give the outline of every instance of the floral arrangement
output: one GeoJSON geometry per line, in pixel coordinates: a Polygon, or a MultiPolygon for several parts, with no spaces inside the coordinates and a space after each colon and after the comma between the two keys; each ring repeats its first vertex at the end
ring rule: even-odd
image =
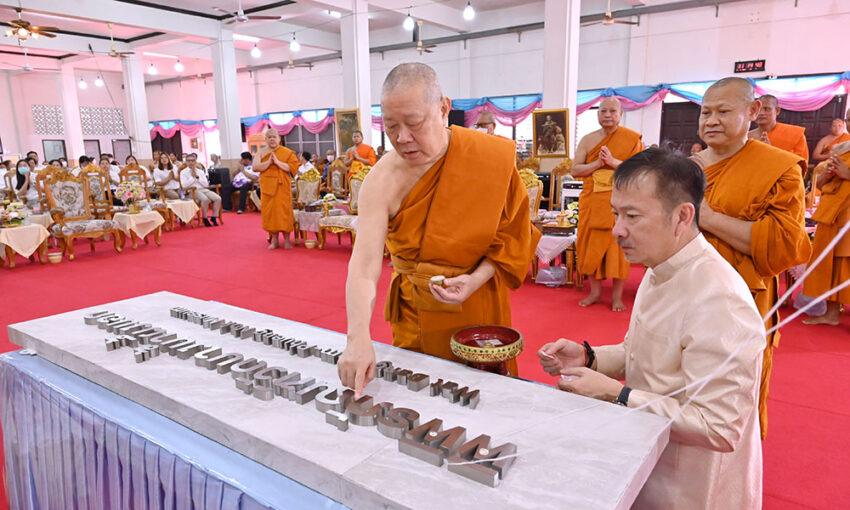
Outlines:
{"type": "Polygon", "coordinates": [[[3,207],[0,210],[0,224],[7,226],[20,226],[27,215],[27,210],[25,206],[22,202],[11,202],[7,200],[2,202],[3,207]]]}
{"type": "Polygon", "coordinates": [[[563,218],[564,226],[577,226],[579,213],[578,203],[577,201],[573,201],[566,206],[559,215],[559,223],[561,222],[561,218],[563,218]]]}
{"type": "Polygon", "coordinates": [[[332,202],[336,200],[336,198],[334,194],[332,193],[326,193],[328,194],[324,195],[323,200],[326,202],[332,202]]]}
{"type": "Polygon", "coordinates": [[[129,204],[137,200],[143,200],[146,196],[144,189],[140,183],[132,181],[123,181],[116,186],[115,197],[126,204],[129,204]]]}

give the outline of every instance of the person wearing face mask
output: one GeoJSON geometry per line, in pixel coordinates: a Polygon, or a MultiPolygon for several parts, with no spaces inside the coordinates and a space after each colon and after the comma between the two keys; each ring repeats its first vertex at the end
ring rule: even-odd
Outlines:
{"type": "Polygon", "coordinates": [[[326,153],[326,162],[323,167],[323,172],[322,177],[323,181],[327,179],[329,165],[330,166],[336,158],[335,151],[329,148],[326,153]]]}
{"type": "Polygon", "coordinates": [[[16,168],[15,192],[17,197],[24,200],[27,206],[31,208],[38,203],[39,194],[34,183],[34,177],[30,167],[31,160],[26,159],[17,161],[16,168]]]}
{"type": "Polygon", "coordinates": [[[363,136],[361,131],[357,130],[352,133],[353,146],[347,150],[343,158],[344,163],[349,167],[348,175],[350,176],[354,174],[364,166],[372,166],[377,162],[377,158],[373,148],[363,142],[363,136]]]}

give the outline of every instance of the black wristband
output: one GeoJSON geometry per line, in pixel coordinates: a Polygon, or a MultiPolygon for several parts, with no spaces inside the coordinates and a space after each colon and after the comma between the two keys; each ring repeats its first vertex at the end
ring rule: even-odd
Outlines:
{"type": "Polygon", "coordinates": [[[629,387],[625,385],[622,389],[615,402],[616,403],[623,406],[628,406],[628,400],[630,393],[633,390],[629,387]]]}
{"type": "Polygon", "coordinates": [[[586,368],[592,368],[593,364],[595,361],[595,354],[593,350],[587,341],[584,341],[583,343],[586,353],[586,368]]]}

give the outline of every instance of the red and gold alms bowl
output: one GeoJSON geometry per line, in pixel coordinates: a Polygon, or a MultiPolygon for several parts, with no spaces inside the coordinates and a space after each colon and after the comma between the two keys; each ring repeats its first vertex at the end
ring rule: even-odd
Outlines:
{"type": "Polygon", "coordinates": [[[515,329],[503,326],[472,326],[456,331],[451,338],[451,349],[454,355],[466,361],[468,365],[475,368],[505,375],[510,375],[507,370],[505,362],[515,358],[522,352],[524,345],[522,335],[515,329]]]}

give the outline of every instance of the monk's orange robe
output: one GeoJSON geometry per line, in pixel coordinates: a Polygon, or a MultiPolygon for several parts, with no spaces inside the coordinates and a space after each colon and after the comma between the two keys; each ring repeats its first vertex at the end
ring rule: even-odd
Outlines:
{"type": "MultiPolygon", "coordinates": [[[[809,160],[809,152],[807,142],[805,136],[805,127],[781,123],[777,122],[775,128],[767,133],[771,145],[792,153],[798,156],[807,164],[809,160]]],[[[805,173],[807,166],[803,166],[803,173],[805,173]]]]}
{"type": "MultiPolygon", "coordinates": [[[[703,231],[705,237],[717,250],[741,275],[752,292],[757,307],[763,318],[778,300],[778,275],[791,267],[808,262],[811,251],[811,244],[805,230],[804,218],[805,206],[804,188],[801,170],[805,162],[795,155],[755,140],[748,140],[745,146],[733,156],[704,168],[707,182],[705,198],[713,210],[737,219],[754,222],[751,233],[750,254],[742,253],[709,232],[703,231]]],[[[764,353],[759,406],[762,437],[766,437],[767,425],[766,403],[768,394],[773,351],[779,340],[779,333],[775,332],[768,339],[764,353]]],[[[780,317],[777,313],[764,323],[768,329],[778,323],[780,317]]]]}
{"type": "MultiPolygon", "coordinates": [[[[577,229],[576,253],[579,273],[602,279],[609,278],[624,279],[628,277],[630,266],[611,232],[614,226],[614,218],[611,208],[611,200],[614,170],[606,165],[583,179],[583,187],[579,199],[579,220],[577,229]]],[[[642,135],[630,129],[620,126],[613,133],[608,135],[588,152],[585,163],[597,161],[601,147],[606,145],[615,159],[625,160],[643,150],[642,135]]]]}
{"type": "Polygon", "coordinates": [[[827,151],[837,144],[842,143],[846,141],[850,141],[850,134],[846,133],[841,133],[841,135],[837,137],[831,142],[824,147],[824,151],[827,151]]]}
{"type": "MultiPolygon", "coordinates": [[[[268,169],[260,173],[259,182],[261,194],[262,229],[270,232],[291,232],[294,228],[294,216],[292,204],[291,176],[296,174],[299,166],[299,162],[294,152],[283,146],[278,146],[274,152],[279,161],[288,165],[289,169],[285,170],[273,162],[268,169]]],[[[271,158],[271,151],[260,160],[264,162],[271,158]]]]}
{"type": "MultiPolygon", "coordinates": [[[[821,199],[817,209],[812,218],[818,223],[813,242],[811,262],[814,262],[850,219],[850,182],[835,176],[821,188],[821,199]]],[[[845,235],[832,250],[812,271],[804,282],[803,291],[805,295],[815,297],[828,291],[850,278],[850,236],[845,235]]],[[[827,300],[842,303],[850,303],[850,287],[828,296],[827,300]]],[[[839,156],[845,163],[850,164],[850,152],[839,156]]]]}
{"type": "MultiPolygon", "coordinates": [[[[394,268],[385,309],[385,319],[391,322],[393,345],[446,359],[459,361],[450,350],[451,335],[461,328],[474,325],[512,325],[508,290],[520,287],[526,277],[540,234],[531,223],[528,193],[515,166],[514,144],[465,128],[454,126],[446,155],[425,173],[403,200],[398,212],[388,223],[387,246],[392,258],[394,268]],[[438,302],[431,293],[428,285],[431,277],[437,275],[452,277],[472,272],[485,258],[495,267],[495,275],[459,306],[438,302]],[[483,166],[489,170],[486,179],[474,170],[483,166]]],[[[517,375],[517,366],[515,359],[507,365],[512,375],[517,375]]]]}
{"type": "MultiPolygon", "coordinates": [[[[358,146],[356,146],[356,151],[359,157],[369,160],[369,166],[374,166],[377,161],[377,156],[373,148],[365,143],[362,143],[358,146]]],[[[365,164],[353,158],[349,168],[348,177],[350,177],[358,172],[365,164]]]]}

